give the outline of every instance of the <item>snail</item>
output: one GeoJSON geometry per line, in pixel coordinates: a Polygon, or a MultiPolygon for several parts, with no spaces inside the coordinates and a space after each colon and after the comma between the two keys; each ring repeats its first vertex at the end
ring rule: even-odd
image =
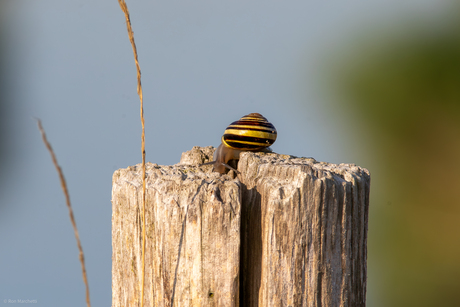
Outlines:
{"type": "Polygon", "coordinates": [[[240,153],[244,151],[263,151],[268,149],[268,147],[274,143],[277,137],[277,132],[275,127],[264,117],[258,113],[251,113],[244,116],[237,121],[230,124],[226,129],[221,139],[221,143],[214,153],[213,161],[199,165],[213,165],[213,170],[222,174],[226,173],[228,169],[233,170],[237,173],[239,172],[227,163],[231,160],[239,160],[240,153]]]}

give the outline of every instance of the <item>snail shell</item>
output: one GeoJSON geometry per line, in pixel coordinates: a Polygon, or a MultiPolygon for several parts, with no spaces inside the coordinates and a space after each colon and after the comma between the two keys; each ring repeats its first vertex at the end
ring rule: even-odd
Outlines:
{"type": "Polygon", "coordinates": [[[277,132],[274,126],[264,117],[258,113],[251,113],[232,123],[226,129],[222,138],[222,143],[227,147],[240,150],[255,151],[268,147],[274,143],[277,136],[277,132]]]}
{"type": "Polygon", "coordinates": [[[231,169],[237,172],[239,171],[227,164],[231,160],[239,160],[239,156],[242,151],[261,151],[267,148],[274,143],[277,137],[277,132],[275,127],[265,117],[258,113],[251,113],[244,116],[237,121],[230,124],[225,131],[221,139],[222,142],[215,152],[213,159],[214,161],[202,164],[203,165],[214,164],[213,170],[222,174],[228,171],[226,169],[231,169]]]}

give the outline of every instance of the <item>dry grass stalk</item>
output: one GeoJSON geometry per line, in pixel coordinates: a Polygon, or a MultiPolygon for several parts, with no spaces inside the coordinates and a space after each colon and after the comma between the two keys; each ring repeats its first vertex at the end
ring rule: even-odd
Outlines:
{"type": "Polygon", "coordinates": [[[131,25],[128,8],[126,2],[123,0],[118,0],[120,6],[125,16],[126,20],[127,29],[129,37],[133,50],[135,63],[137,71],[137,90],[140,100],[140,113],[142,129],[142,139],[141,143],[142,157],[142,176],[143,180],[142,199],[142,256],[141,289],[141,307],[143,306],[144,300],[144,289],[145,267],[145,242],[146,238],[145,231],[145,192],[146,186],[145,177],[146,177],[145,170],[145,127],[144,118],[143,99],[141,81],[141,72],[138,60],[137,50],[134,39],[134,36],[131,25]]]}
{"type": "Polygon", "coordinates": [[[51,156],[54,166],[55,166],[59,176],[61,184],[61,187],[63,191],[65,196],[71,222],[73,227],[76,240],[79,251],[79,257],[82,269],[83,280],[86,288],[86,298],[87,306],[89,307],[92,305],[90,304],[89,287],[86,272],[84,257],[84,255],[81,244],[78,231],[75,220],[66,183],[63,173],[58,163],[54,152],[51,146],[46,137],[45,132],[39,119],[37,119],[39,129],[42,136],[43,141],[49,152],[51,156]]]}

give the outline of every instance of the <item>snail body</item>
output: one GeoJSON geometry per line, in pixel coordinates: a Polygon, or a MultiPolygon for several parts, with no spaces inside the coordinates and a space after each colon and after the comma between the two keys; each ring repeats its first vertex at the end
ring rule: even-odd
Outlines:
{"type": "Polygon", "coordinates": [[[226,173],[228,168],[237,172],[238,171],[227,163],[231,160],[239,160],[240,153],[244,151],[262,151],[266,149],[275,142],[277,135],[276,128],[264,117],[258,113],[251,113],[244,116],[240,119],[230,124],[225,131],[221,139],[221,143],[214,153],[213,160],[212,162],[205,163],[201,165],[213,165],[213,170],[222,174],[226,173]]]}

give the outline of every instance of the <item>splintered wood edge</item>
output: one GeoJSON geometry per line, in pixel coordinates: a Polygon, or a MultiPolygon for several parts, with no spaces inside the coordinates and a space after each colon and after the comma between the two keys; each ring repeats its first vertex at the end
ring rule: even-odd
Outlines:
{"type": "MultiPolygon", "coordinates": [[[[260,152],[242,152],[238,166],[238,170],[243,174],[247,169],[249,163],[256,164],[258,168],[264,165],[285,166],[291,166],[296,168],[304,166],[308,166],[317,173],[323,173],[326,177],[328,173],[342,178],[347,181],[351,181],[351,177],[363,177],[368,180],[370,179],[370,172],[366,169],[351,163],[345,163],[337,164],[325,162],[320,162],[310,157],[300,157],[292,155],[260,152]]],[[[179,163],[172,165],[160,165],[148,162],[146,164],[146,174],[147,178],[153,175],[154,177],[163,176],[187,179],[213,179],[220,178],[224,180],[233,180],[233,174],[225,175],[221,175],[212,171],[212,166],[200,166],[200,164],[211,161],[215,148],[211,146],[203,147],[195,146],[189,151],[182,153],[181,158],[179,163]]],[[[141,163],[124,169],[120,169],[114,172],[113,177],[113,183],[123,176],[125,180],[138,184],[141,177],[141,163]]]]}

